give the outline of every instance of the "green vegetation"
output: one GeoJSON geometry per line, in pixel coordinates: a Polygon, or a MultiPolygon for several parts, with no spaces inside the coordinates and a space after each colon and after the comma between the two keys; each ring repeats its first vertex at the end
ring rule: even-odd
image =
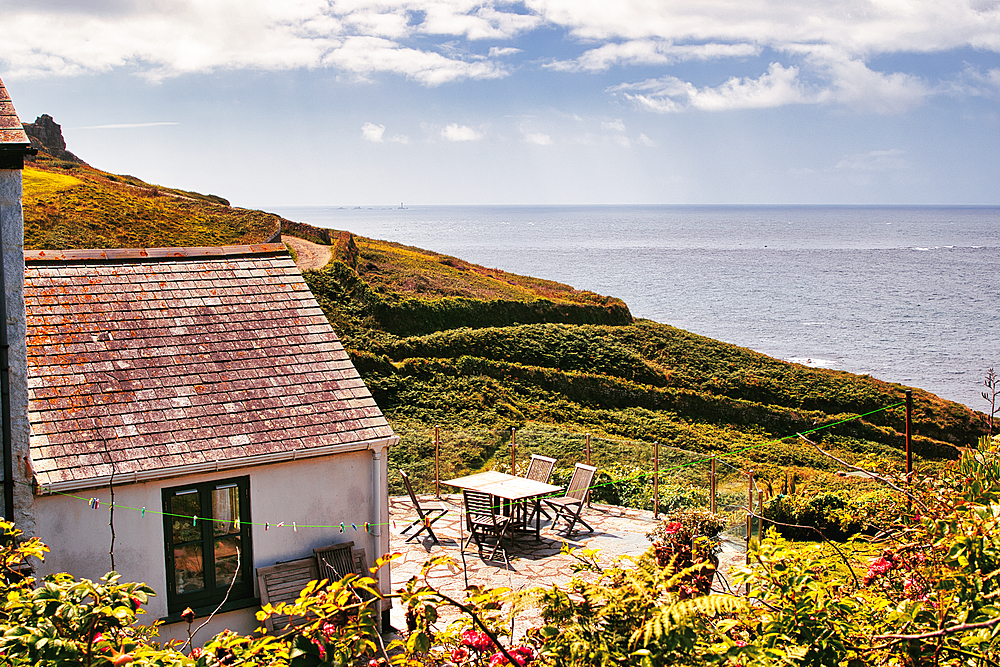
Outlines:
{"type": "MultiPolygon", "coordinates": [[[[838,466],[790,435],[830,425],[811,436],[843,461],[897,471],[902,462],[903,387],[862,376],[792,364],[652,321],[634,320],[623,301],[542,279],[519,276],[426,250],[285,221],[284,226],[300,236],[331,245],[334,259],[325,269],[306,273],[307,281],[402,442],[389,453],[395,492],[401,492],[394,470],[409,467],[418,489],[427,490],[433,478],[431,428],[443,426],[442,479],[488,466],[510,466],[508,445],[512,427],[521,433],[521,458],[535,452],[556,456],[563,471],[584,458],[585,433],[594,438],[590,459],[599,466],[600,498],[650,508],[652,443],[660,443],[665,508],[685,505],[687,497],[703,497],[707,476],[706,456],[718,455],[731,465],[719,471],[722,493],[743,492],[739,469],[753,469],[760,484],[770,489],[794,473],[804,490],[811,480],[833,484],[838,466]]],[[[230,208],[222,198],[149,185],[131,176],[118,176],[43,155],[25,171],[26,248],[227,244],[263,241],[280,220],[269,214],[230,208]]],[[[918,464],[932,470],[988,430],[988,420],[963,406],[915,389],[914,446],[918,464]]],[[[782,506],[786,516],[798,516],[800,510],[782,506]]]]}
{"type": "Polygon", "coordinates": [[[42,152],[35,162],[25,168],[23,175],[24,189],[25,247],[29,249],[105,248],[132,247],[209,246],[258,243],[270,237],[278,228],[281,219],[273,214],[232,207],[221,197],[150,185],[134,177],[109,174],[79,163],[56,160],[42,152]]]}
{"type": "MultiPolygon", "coordinates": [[[[759,481],[771,485],[794,468],[803,481],[834,473],[838,466],[799,441],[779,439],[842,421],[814,436],[841,459],[894,470],[902,460],[905,387],[864,376],[792,364],[652,321],[632,319],[622,301],[554,283],[508,274],[421,249],[333,232],[334,261],[322,270],[306,273],[308,283],[403,442],[390,453],[391,468],[406,467],[422,491],[430,488],[431,429],[435,426],[460,435],[443,447],[442,479],[489,465],[503,465],[511,429],[545,432],[544,442],[521,450],[525,458],[532,452],[556,456],[564,469],[583,459],[582,439],[587,432],[596,439],[591,459],[603,468],[598,482],[609,487],[604,498],[650,508],[652,442],[704,456],[719,455],[736,468],[753,468],[759,481]]],[[[914,448],[919,464],[933,468],[986,431],[973,410],[914,389],[914,448]]],[[[676,470],[662,475],[661,484],[696,484],[708,476],[703,462],[697,470],[676,470]]],[[[722,492],[738,492],[742,483],[730,468],[722,477],[722,492]]]]}
{"type": "MultiPolygon", "coordinates": [[[[653,543],[641,556],[603,565],[596,550],[574,551],[576,575],[566,584],[551,584],[525,591],[470,585],[458,600],[437,588],[447,569],[459,577],[460,566],[448,556],[435,557],[392,595],[405,611],[406,627],[384,650],[375,631],[379,595],[375,578],[350,575],[341,580],[310,582],[293,604],[264,605],[257,619],[288,615],[289,626],[245,636],[226,630],[195,649],[191,642],[159,644],[156,623],[143,627],[137,623],[153,590],[145,584],[122,583],[114,572],[95,582],[57,573],[40,582],[17,575],[28,557],[42,557],[47,548],[35,538],[22,542],[9,523],[0,523],[8,538],[0,546],[0,650],[10,667],[80,665],[207,667],[221,665],[316,667],[357,665],[407,667],[584,667],[751,666],[854,667],[858,665],[977,667],[999,664],[1000,650],[1000,457],[995,442],[983,437],[978,446],[942,468],[939,475],[914,479],[876,478],[891,490],[900,510],[875,522],[876,539],[800,544],[789,542],[772,529],[762,542],[751,541],[751,566],[737,568],[734,593],[711,592],[718,562],[714,540],[723,523],[716,514],[676,510],[647,536],[653,543]],[[514,617],[535,608],[542,623],[514,636],[514,617]],[[442,609],[456,607],[460,613],[445,623],[442,609]]],[[[192,629],[196,620],[189,609],[182,616],[192,629]]]]}

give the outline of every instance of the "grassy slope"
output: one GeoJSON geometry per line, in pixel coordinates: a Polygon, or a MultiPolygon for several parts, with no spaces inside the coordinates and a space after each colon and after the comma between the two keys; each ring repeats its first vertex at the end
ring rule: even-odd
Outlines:
{"type": "MultiPolygon", "coordinates": [[[[471,300],[560,298],[609,308],[616,300],[554,284],[504,274],[435,253],[356,237],[357,250],[347,254],[350,262],[307,274],[308,281],[355,359],[375,397],[404,440],[391,456],[392,464],[412,468],[418,478],[430,479],[432,462],[431,428],[441,424],[451,442],[443,466],[442,478],[504,459],[511,427],[519,428],[524,457],[533,450],[558,455],[565,466],[580,458],[584,432],[609,440],[595,445],[594,457],[603,465],[628,463],[648,465],[652,441],[694,452],[729,453],[728,461],[754,468],[758,475],[777,482],[791,466],[806,478],[840,467],[800,442],[763,443],[902,401],[905,387],[864,376],[788,363],[662,324],[644,320],[597,324],[512,320],[487,326],[472,323],[479,315],[471,303],[464,328],[460,310],[447,328],[428,326],[419,319],[427,313],[414,311],[409,333],[382,321],[376,304],[418,301],[431,305],[455,297],[471,300]],[[635,442],[626,452],[612,440],[635,442]]],[[[904,411],[901,407],[813,435],[846,459],[897,471],[902,465],[904,411]]],[[[954,457],[954,446],[972,444],[983,428],[970,409],[915,389],[916,450],[921,461],[954,457]]]]}
{"type": "MultiPolygon", "coordinates": [[[[536,450],[557,455],[564,466],[582,458],[583,432],[594,434],[593,458],[603,466],[632,464],[648,466],[653,441],[694,452],[729,453],[728,461],[753,467],[764,479],[781,480],[790,466],[807,478],[838,467],[795,441],[759,446],[781,437],[900,401],[904,388],[869,378],[782,362],[757,353],[654,322],[633,321],[622,301],[553,282],[483,268],[453,257],[394,243],[314,230],[314,236],[333,240],[338,263],[306,275],[316,296],[352,354],[378,402],[404,440],[391,453],[392,465],[412,468],[424,489],[432,467],[431,428],[444,426],[443,477],[503,460],[512,427],[519,428],[522,456],[536,450]]],[[[25,231],[27,248],[192,246],[258,242],[270,235],[280,218],[266,213],[231,208],[220,198],[164,188],[41,155],[25,172],[25,231]]],[[[888,469],[901,467],[901,407],[815,435],[843,457],[888,469]]],[[[949,444],[968,445],[983,431],[972,411],[917,389],[915,414],[917,451],[928,461],[954,454],[949,444]]],[[[296,225],[296,235],[309,236],[308,225],[296,225]]]]}
{"type": "Polygon", "coordinates": [[[117,176],[80,164],[58,160],[42,153],[34,164],[26,166],[23,177],[24,187],[25,247],[31,249],[196,246],[224,245],[259,242],[269,237],[277,228],[280,218],[273,214],[230,207],[223,198],[150,185],[130,176],[117,176]]]}

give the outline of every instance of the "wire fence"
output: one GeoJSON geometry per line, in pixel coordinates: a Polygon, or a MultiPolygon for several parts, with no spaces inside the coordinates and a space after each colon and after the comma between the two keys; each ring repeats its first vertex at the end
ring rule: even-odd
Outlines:
{"type": "Polygon", "coordinates": [[[759,522],[751,516],[758,514],[765,499],[774,493],[769,481],[765,486],[754,475],[755,468],[769,465],[760,457],[762,447],[770,446],[772,452],[804,447],[798,440],[799,435],[813,433],[903,405],[899,402],[861,415],[854,415],[774,440],[751,432],[725,452],[697,452],[653,442],[604,437],[545,426],[533,426],[522,429],[436,429],[397,427],[402,442],[390,454],[390,493],[404,494],[398,468],[405,467],[417,492],[438,495],[458,491],[446,481],[487,469],[523,476],[533,453],[557,459],[550,483],[566,487],[576,463],[591,464],[599,468],[589,491],[589,501],[649,510],[656,516],[682,507],[721,513],[746,513],[746,534],[760,532],[759,522]]]}

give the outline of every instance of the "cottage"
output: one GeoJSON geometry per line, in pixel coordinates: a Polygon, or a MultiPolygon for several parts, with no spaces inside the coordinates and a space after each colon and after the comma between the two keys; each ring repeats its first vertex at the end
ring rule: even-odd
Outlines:
{"type": "MultiPolygon", "coordinates": [[[[31,463],[37,487],[34,508],[36,531],[53,548],[40,573],[67,571],[93,579],[114,568],[128,580],[145,581],[160,593],[147,610],[155,617],[174,621],[186,606],[205,614],[226,600],[215,626],[245,632],[253,631],[260,598],[256,569],[311,555],[315,548],[349,540],[365,551],[369,562],[388,551],[386,449],[397,440],[282,244],[252,246],[116,250],[26,251],[25,287],[31,463]]],[[[178,637],[184,629],[166,627],[163,634],[178,637]]],[[[384,572],[380,582],[388,593],[389,575],[384,572]]]]}

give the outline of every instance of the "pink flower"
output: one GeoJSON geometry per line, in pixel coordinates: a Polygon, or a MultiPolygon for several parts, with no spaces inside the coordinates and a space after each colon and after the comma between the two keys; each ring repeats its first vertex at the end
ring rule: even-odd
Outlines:
{"type": "MultiPolygon", "coordinates": [[[[518,667],[526,667],[534,658],[533,650],[529,647],[525,646],[521,646],[507,651],[516,662],[518,667]]],[[[489,663],[489,667],[502,667],[509,664],[504,654],[498,651],[491,656],[489,663]]]]}
{"type": "Polygon", "coordinates": [[[868,571],[864,579],[864,583],[866,586],[871,584],[876,579],[886,574],[893,569],[894,565],[892,562],[884,557],[880,557],[873,562],[869,567],[868,571]]]}
{"type": "Polygon", "coordinates": [[[674,534],[681,530],[682,526],[681,522],[673,521],[675,522],[670,522],[664,525],[663,532],[668,535],[674,534]]]}
{"type": "Polygon", "coordinates": [[[453,650],[450,656],[452,662],[458,664],[462,664],[466,662],[469,657],[469,650],[463,647],[460,647],[453,650]]]}
{"type": "Polygon", "coordinates": [[[490,649],[493,644],[488,635],[482,632],[477,632],[469,630],[462,633],[461,645],[472,648],[477,651],[484,652],[490,649]]]}
{"type": "Polygon", "coordinates": [[[315,638],[314,637],[311,641],[318,649],[320,661],[325,661],[326,655],[325,647],[322,642],[315,638]]]}
{"type": "Polygon", "coordinates": [[[337,627],[330,623],[326,622],[323,626],[321,631],[325,638],[329,640],[331,636],[337,632],[337,627]]]}

